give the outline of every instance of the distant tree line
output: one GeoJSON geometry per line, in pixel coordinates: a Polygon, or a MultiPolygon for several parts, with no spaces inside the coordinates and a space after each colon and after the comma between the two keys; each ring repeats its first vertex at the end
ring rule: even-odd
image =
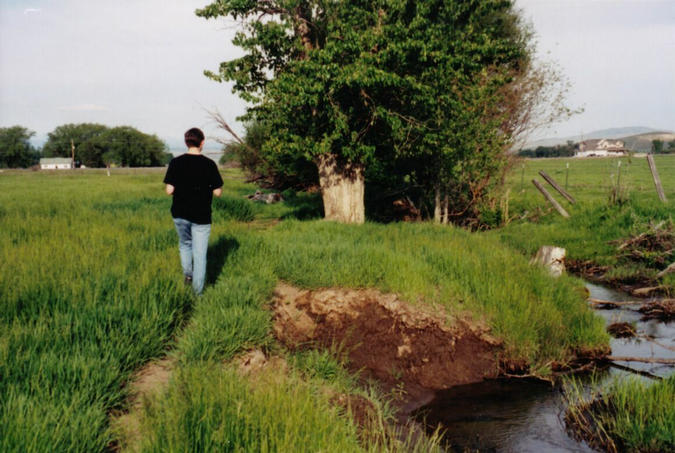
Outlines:
{"type": "Polygon", "coordinates": [[[111,128],[100,124],[82,123],[80,124],[68,124],[59,126],[49,133],[47,141],[41,150],[37,149],[30,144],[30,140],[36,133],[22,126],[0,128],[0,168],[26,168],[38,163],[41,157],[71,157],[74,149],[75,161],[87,167],[102,167],[114,165],[130,167],[163,166],[173,157],[167,150],[166,144],[155,135],[149,135],[129,126],[123,126],[111,128]]]}
{"type": "Polygon", "coordinates": [[[578,149],[578,145],[572,141],[567,141],[567,143],[563,145],[545,146],[539,146],[533,149],[524,149],[519,151],[517,155],[521,157],[532,158],[562,157],[572,157],[578,149]]]}
{"type": "Polygon", "coordinates": [[[0,168],[26,168],[31,166],[38,162],[40,157],[40,152],[30,144],[30,139],[35,133],[22,126],[14,126],[10,127],[0,128],[0,168]]]}

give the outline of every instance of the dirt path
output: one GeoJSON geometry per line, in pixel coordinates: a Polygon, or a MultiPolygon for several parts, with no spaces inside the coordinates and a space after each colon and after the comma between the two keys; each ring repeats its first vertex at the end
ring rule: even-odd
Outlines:
{"type": "Polygon", "coordinates": [[[174,360],[170,358],[164,358],[157,361],[150,362],[136,372],[129,384],[131,390],[130,403],[130,408],[128,412],[121,412],[112,414],[111,425],[119,442],[111,446],[112,451],[138,451],[140,436],[140,419],[145,400],[155,395],[161,394],[167,387],[174,367],[174,360]]]}

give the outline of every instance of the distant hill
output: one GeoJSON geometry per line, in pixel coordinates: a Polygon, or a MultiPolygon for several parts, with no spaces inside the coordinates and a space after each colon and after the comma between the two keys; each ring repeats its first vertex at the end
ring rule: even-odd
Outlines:
{"type": "Polygon", "coordinates": [[[619,138],[625,143],[625,147],[631,151],[646,152],[652,150],[652,140],[661,140],[665,143],[675,141],[675,133],[669,132],[653,132],[649,133],[641,134],[619,138]]]}
{"type": "Polygon", "coordinates": [[[594,131],[585,134],[565,137],[541,139],[527,143],[523,148],[535,148],[539,146],[553,146],[567,143],[567,141],[579,142],[583,140],[604,138],[609,139],[620,139],[625,141],[625,138],[636,136],[644,136],[650,134],[668,134],[672,132],[666,131],[666,132],[647,127],[640,127],[635,126],[629,127],[612,128],[594,131]]]}

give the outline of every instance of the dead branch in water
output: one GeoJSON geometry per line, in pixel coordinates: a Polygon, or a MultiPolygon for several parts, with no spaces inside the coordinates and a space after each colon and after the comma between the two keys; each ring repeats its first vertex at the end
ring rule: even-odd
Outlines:
{"type": "Polygon", "coordinates": [[[670,346],[666,345],[647,335],[639,335],[638,338],[647,340],[665,349],[672,350],[670,351],[675,351],[675,347],[670,346]]]}
{"type": "Polygon", "coordinates": [[[651,373],[645,371],[639,370],[629,367],[615,363],[612,363],[609,365],[618,369],[636,374],[656,380],[663,380],[663,377],[655,375],[651,373]]]}
{"type": "Polygon", "coordinates": [[[644,357],[616,356],[607,356],[604,360],[615,362],[620,361],[631,362],[652,363],[672,365],[675,365],[675,359],[663,358],[648,358],[644,357]]]}
{"type": "Polygon", "coordinates": [[[610,301],[592,298],[588,298],[588,302],[595,306],[597,305],[615,308],[620,306],[633,305],[641,305],[649,303],[648,301],[642,301],[638,300],[632,301],[610,301]]]}

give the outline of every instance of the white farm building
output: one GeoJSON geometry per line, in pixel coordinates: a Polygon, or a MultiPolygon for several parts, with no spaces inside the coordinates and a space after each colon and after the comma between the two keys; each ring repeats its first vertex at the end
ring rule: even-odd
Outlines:
{"type": "Polygon", "coordinates": [[[626,155],[627,151],[625,147],[624,142],[619,140],[613,141],[605,139],[596,139],[594,140],[588,140],[580,142],[578,149],[575,153],[575,157],[593,157],[622,156],[626,155]]]}
{"type": "Polygon", "coordinates": [[[42,170],[55,169],[73,169],[73,164],[71,158],[40,158],[40,167],[42,170]]]}

